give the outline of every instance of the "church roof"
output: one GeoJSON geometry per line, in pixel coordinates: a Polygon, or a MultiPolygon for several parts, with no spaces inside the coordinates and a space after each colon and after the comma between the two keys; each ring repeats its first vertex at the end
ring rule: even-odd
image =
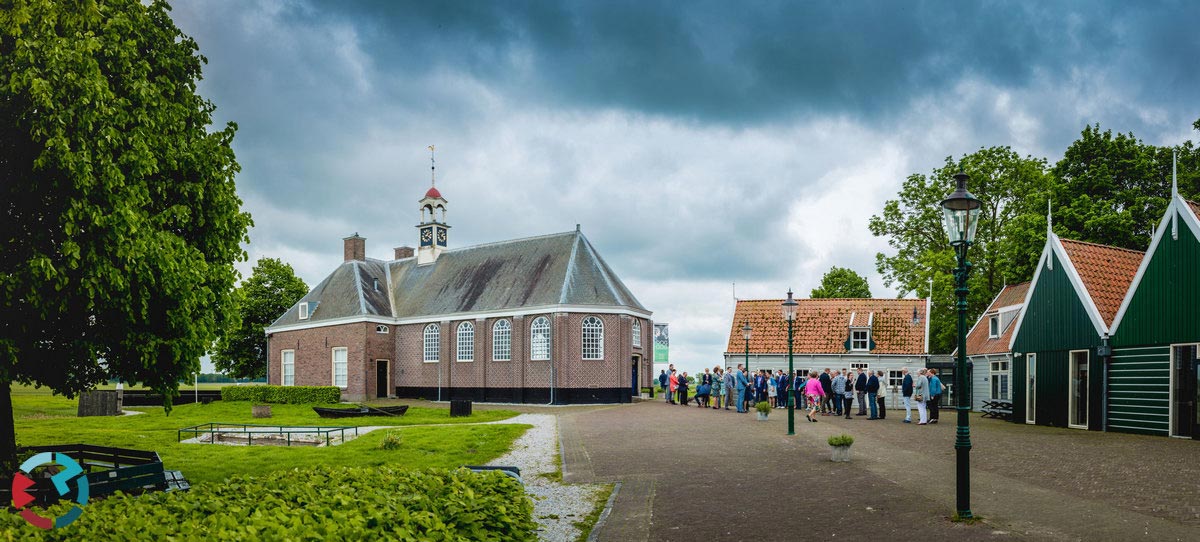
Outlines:
{"type": "Polygon", "coordinates": [[[306,321],[298,318],[298,302],[268,328],[357,317],[412,318],[507,310],[557,305],[621,307],[648,312],[625,286],[580,231],[562,233],[473,246],[445,251],[432,263],[418,266],[416,257],[390,261],[373,260],[344,262],[300,300],[318,303],[306,321]]]}

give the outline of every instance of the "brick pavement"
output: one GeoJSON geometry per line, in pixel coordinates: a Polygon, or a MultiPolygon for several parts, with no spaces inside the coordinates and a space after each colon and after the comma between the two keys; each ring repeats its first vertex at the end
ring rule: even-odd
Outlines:
{"type": "Polygon", "coordinates": [[[612,513],[597,533],[600,540],[761,540],[918,538],[936,540],[1023,539],[1040,540],[1200,540],[1200,461],[1200,443],[1160,438],[1022,426],[971,416],[975,449],[972,453],[973,510],[986,521],[971,526],[949,522],[954,505],[953,413],[944,411],[940,425],[902,424],[894,409],[884,422],[823,417],[814,425],[797,416],[797,436],[786,437],[786,411],[775,410],[768,422],[757,422],[752,415],[650,403],[561,411],[565,479],[569,482],[621,481],[612,513]],[[825,437],[842,431],[855,436],[853,463],[831,464],[825,437]]]}

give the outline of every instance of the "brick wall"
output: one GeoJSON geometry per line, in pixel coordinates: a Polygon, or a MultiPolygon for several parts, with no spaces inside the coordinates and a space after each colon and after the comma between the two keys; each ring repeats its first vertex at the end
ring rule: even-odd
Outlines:
{"type": "Polygon", "coordinates": [[[294,384],[304,386],[332,386],[332,349],[336,347],[347,347],[347,388],[342,392],[345,398],[360,398],[366,395],[364,372],[367,342],[367,327],[373,334],[375,324],[354,323],[274,333],[269,339],[269,353],[271,364],[269,379],[270,384],[280,384],[282,350],[295,350],[294,384]]]}

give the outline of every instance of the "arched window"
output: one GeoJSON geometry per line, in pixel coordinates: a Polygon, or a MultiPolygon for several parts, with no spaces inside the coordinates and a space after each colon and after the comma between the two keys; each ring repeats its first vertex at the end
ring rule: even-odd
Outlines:
{"type": "Polygon", "coordinates": [[[635,319],[633,320],[632,335],[632,342],[634,347],[641,347],[641,342],[642,332],[641,327],[640,320],[635,319]]]}
{"type": "Polygon", "coordinates": [[[389,327],[381,324],[376,326],[376,332],[381,334],[385,334],[389,333],[389,327]]]}
{"type": "Polygon", "coordinates": [[[538,317],[531,323],[530,334],[531,338],[530,345],[531,360],[550,360],[551,342],[551,327],[549,319],[545,317],[538,317]]]}
{"type": "Polygon", "coordinates": [[[589,316],[583,319],[582,328],[582,357],[586,360],[600,360],[604,358],[603,330],[603,322],[598,318],[594,316],[589,316]]]}
{"type": "Polygon", "coordinates": [[[493,327],[493,336],[492,340],[493,352],[492,357],[494,361],[507,361],[511,359],[511,323],[507,320],[498,320],[493,327]]]}
{"type": "Polygon", "coordinates": [[[457,350],[456,360],[462,362],[473,361],[474,345],[474,325],[470,322],[463,322],[458,326],[457,335],[457,350]]]}
{"type": "Polygon", "coordinates": [[[434,363],[440,361],[440,330],[438,324],[429,324],[424,330],[423,336],[424,342],[424,362],[434,363]]]}

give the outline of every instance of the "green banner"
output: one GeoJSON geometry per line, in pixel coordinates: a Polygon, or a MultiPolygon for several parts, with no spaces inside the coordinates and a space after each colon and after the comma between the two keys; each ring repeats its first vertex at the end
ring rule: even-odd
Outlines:
{"type": "Polygon", "coordinates": [[[668,327],[666,323],[660,324],[656,323],[654,326],[654,343],[653,362],[656,364],[665,364],[669,363],[669,342],[668,327]]]}

